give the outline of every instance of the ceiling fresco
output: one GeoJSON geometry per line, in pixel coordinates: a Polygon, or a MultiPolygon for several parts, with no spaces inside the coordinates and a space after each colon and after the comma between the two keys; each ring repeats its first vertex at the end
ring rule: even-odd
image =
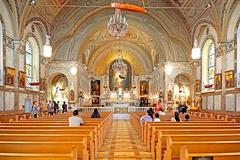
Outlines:
{"type": "MultiPolygon", "coordinates": [[[[190,57],[192,45],[191,43],[192,39],[191,31],[202,15],[210,15],[208,19],[215,19],[208,13],[212,11],[209,9],[208,0],[147,0],[144,4],[148,11],[147,14],[136,13],[127,11],[122,12],[127,19],[129,26],[129,31],[126,36],[120,40],[124,42],[120,46],[126,51],[129,62],[139,69],[136,73],[141,74],[152,71],[160,62],[169,61],[190,61],[190,57]]],[[[50,27],[51,42],[53,46],[53,59],[58,60],[79,60],[84,64],[88,65],[89,70],[95,69],[96,74],[102,74],[106,68],[108,64],[116,58],[111,50],[119,45],[115,39],[109,35],[106,29],[109,18],[113,15],[114,9],[107,9],[102,7],[111,3],[111,0],[38,0],[36,6],[29,6],[25,1],[17,0],[24,17],[27,20],[34,16],[42,17],[46,21],[50,27]],[[105,65],[98,67],[101,64],[105,65]]],[[[143,6],[142,1],[138,0],[122,0],[124,2],[143,6]]],[[[216,0],[212,0],[211,5],[217,4],[216,0]]],[[[210,9],[215,8],[212,5],[210,9]]]]}

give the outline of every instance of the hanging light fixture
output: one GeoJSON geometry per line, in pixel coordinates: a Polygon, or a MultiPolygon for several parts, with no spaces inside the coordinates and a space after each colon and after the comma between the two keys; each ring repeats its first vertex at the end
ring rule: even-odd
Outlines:
{"type": "Polygon", "coordinates": [[[122,15],[122,11],[121,10],[116,8],[115,10],[115,14],[111,17],[110,16],[110,20],[109,20],[107,28],[111,36],[119,38],[119,37],[124,36],[125,36],[128,31],[128,24],[126,18],[122,15]]]}
{"type": "Polygon", "coordinates": [[[30,0],[30,4],[34,6],[35,4],[36,6],[36,0],[30,0]]]}
{"type": "Polygon", "coordinates": [[[196,38],[194,41],[194,45],[192,49],[192,59],[195,60],[199,60],[201,56],[201,51],[199,47],[198,49],[198,42],[196,38]]]}
{"type": "Polygon", "coordinates": [[[75,66],[72,66],[70,69],[70,71],[72,75],[76,75],[78,70],[75,66]]]}
{"type": "Polygon", "coordinates": [[[45,44],[43,48],[43,53],[44,57],[47,57],[48,58],[52,56],[52,47],[50,45],[50,36],[48,35],[46,35],[46,40],[45,44]]]}

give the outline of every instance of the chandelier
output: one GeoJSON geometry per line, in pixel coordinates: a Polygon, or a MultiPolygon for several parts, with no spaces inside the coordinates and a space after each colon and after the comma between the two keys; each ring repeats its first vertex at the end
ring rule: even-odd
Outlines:
{"type": "Polygon", "coordinates": [[[115,10],[115,14],[111,17],[110,18],[109,23],[108,21],[108,25],[107,27],[109,32],[111,36],[119,38],[121,36],[125,36],[128,31],[128,24],[126,18],[122,15],[122,11],[121,10],[116,8],[115,10]]]}

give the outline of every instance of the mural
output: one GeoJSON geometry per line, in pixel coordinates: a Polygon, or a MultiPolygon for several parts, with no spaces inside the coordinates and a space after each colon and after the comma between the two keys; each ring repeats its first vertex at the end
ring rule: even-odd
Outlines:
{"type": "Polygon", "coordinates": [[[177,75],[174,81],[174,101],[181,102],[190,102],[191,100],[191,94],[192,86],[190,78],[189,79],[186,75],[182,74],[177,75]]]}
{"type": "Polygon", "coordinates": [[[100,80],[92,80],[91,83],[91,95],[100,95],[100,80]]]}
{"type": "Polygon", "coordinates": [[[58,74],[60,75],[55,76],[52,81],[51,88],[51,97],[48,98],[55,101],[59,101],[61,104],[63,101],[68,102],[68,94],[69,96],[68,87],[68,80],[66,76],[62,74],[58,74]]]}
{"type": "Polygon", "coordinates": [[[140,96],[147,95],[149,94],[149,81],[145,81],[147,80],[143,81],[140,81],[140,96]]]}
{"type": "Polygon", "coordinates": [[[118,59],[114,61],[113,62],[110,66],[109,71],[109,87],[111,91],[115,91],[119,88],[123,88],[123,90],[130,90],[132,81],[132,70],[130,64],[126,60],[122,59],[118,59]]]}

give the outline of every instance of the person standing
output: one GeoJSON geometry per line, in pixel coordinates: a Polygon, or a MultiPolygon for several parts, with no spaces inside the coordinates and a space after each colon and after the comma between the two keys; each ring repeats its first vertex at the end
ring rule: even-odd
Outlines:
{"type": "Polygon", "coordinates": [[[161,100],[159,100],[156,105],[156,108],[155,109],[158,114],[160,111],[163,112],[163,106],[161,102],[161,100]]]}
{"type": "Polygon", "coordinates": [[[67,112],[67,105],[65,101],[64,100],[62,107],[63,113],[66,112],[67,112]]]}
{"type": "Polygon", "coordinates": [[[79,110],[74,110],[73,112],[73,116],[69,117],[68,121],[69,119],[69,126],[79,126],[84,123],[82,119],[83,118],[78,117],[79,112],[77,111],[79,110]]]}
{"type": "Polygon", "coordinates": [[[31,109],[32,114],[34,118],[37,118],[38,114],[38,102],[37,101],[33,101],[33,105],[31,109]]]}
{"type": "Polygon", "coordinates": [[[58,102],[54,101],[53,100],[54,108],[54,113],[57,114],[59,107],[59,100],[58,102]]]}
{"type": "Polygon", "coordinates": [[[52,101],[50,100],[49,99],[48,108],[48,113],[49,115],[53,115],[54,111],[54,105],[52,101]]]}

